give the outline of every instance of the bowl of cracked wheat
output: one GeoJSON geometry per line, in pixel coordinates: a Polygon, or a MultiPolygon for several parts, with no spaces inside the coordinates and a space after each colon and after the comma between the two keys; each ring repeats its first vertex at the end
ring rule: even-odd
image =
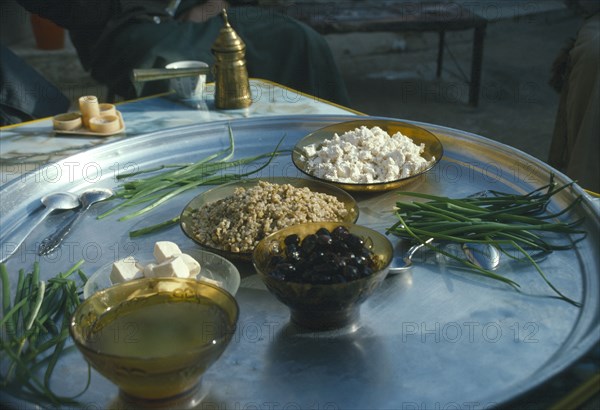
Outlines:
{"type": "Polygon", "coordinates": [[[353,197],[343,190],[325,182],[304,178],[270,177],[262,178],[246,179],[225,184],[206,191],[190,201],[181,213],[180,224],[184,233],[201,247],[230,259],[248,262],[252,260],[252,252],[260,240],[273,233],[286,227],[302,223],[330,221],[353,223],[358,219],[359,209],[353,197]]]}

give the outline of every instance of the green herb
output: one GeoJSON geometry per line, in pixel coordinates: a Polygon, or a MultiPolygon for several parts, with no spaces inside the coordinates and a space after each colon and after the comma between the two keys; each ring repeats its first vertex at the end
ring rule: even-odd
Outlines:
{"type": "Polygon", "coordinates": [[[456,199],[414,192],[400,192],[401,195],[427,199],[427,202],[397,202],[395,214],[399,221],[388,229],[389,233],[418,242],[435,251],[460,262],[475,273],[504,282],[518,290],[520,286],[516,282],[450,253],[425,241],[431,238],[439,242],[447,241],[461,244],[476,243],[488,244],[497,248],[507,257],[531,263],[544,281],[555,293],[556,297],[577,306],[581,305],[563,294],[554,286],[536,262],[536,257],[557,250],[571,249],[577,242],[585,237],[585,231],[576,228],[582,224],[583,218],[571,223],[553,222],[560,216],[568,212],[583,199],[579,196],[561,212],[549,214],[547,208],[553,196],[572,185],[571,183],[558,187],[552,177],[549,184],[524,195],[519,195],[494,191],[487,191],[488,195],[456,199]],[[574,241],[569,236],[562,242],[552,241],[545,236],[550,232],[565,235],[583,235],[574,241]],[[516,250],[518,257],[512,255],[511,250],[516,250]]]}
{"type": "Polygon", "coordinates": [[[25,275],[23,269],[18,272],[17,286],[14,299],[11,304],[9,275],[5,264],[0,264],[0,274],[2,286],[2,302],[3,316],[0,322],[2,337],[0,341],[0,353],[2,353],[2,364],[0,374],[0,386],[11,394],[29,401],[56,405],[77,403],[75,399],[86,391],[90,382],[91,371],[88,364],[88,380],[80,393],[71,397],[58,396],[50,386],[53,371],[62,354],[74,348],[75,346],[65,347],[69,334],[69,320],[79,304],[78,289],[75,280],[69,278],[76,270],[83,281],[88,280],[79,268],[84,261],[80,261],[65,273],[61,273],[45,282],[39,279],[39,264],[35,262],[32,272],[25,275]]]}
{"type": "Polygon", "coordinates": [[[168,228],[179,223],[180,219],[180,215],[173,218],[153,225],[152,225],[132,231],[130,231],[129,236],[132,238],[141,236],[168,228]]]}
{"type": "MultiPolygon", "coordinates": [[[[144,214],[163,204],[177,195],[199,186],[210,185],[216,185],[240,179],[259,172],[270,164],[274,157],[284,152],[278,150],[284,138],[280,140],[272,152],[231,161],[235,151],[234,137],[231,128],[229,128],[229,146],[194,163],[164,165],[159,167],[140,171],[133,173],[118,175],[119,180],[150,173],[150,176],[125,182],[115,194],[115,198],[121,198],[125,200],[98,217],[103,218],[121,209],[150,203],[140,209],[122,217],[118,220],[127,220],[144,214]],[[251,171],[240,173],[226,173],[222,171],[254,163],[262,159],[268,159],[263,164],[251,171]]],[[[162,229],[178,222],[178,216],[167,221],[132,232],[131,236],[138,236],[162,229]]]]}

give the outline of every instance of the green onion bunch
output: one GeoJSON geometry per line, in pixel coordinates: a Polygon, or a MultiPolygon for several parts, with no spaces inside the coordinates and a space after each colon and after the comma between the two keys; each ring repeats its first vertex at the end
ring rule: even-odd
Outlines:
{"type": "Polygon", "coordinates": [[[512,259],[527,261],[533,265],[546,284],[556,293],[556,297],[577,306],[581,305],[560,292],[550,281],[535,261],[539,257],[554,251],[572,249],[577,242],[585,237],[585,231],[577,228],[583,223],[583,218],[570,223],[557,222],[558,218],[571,210],[583,199],[579,196],[564,209],[556,213],[549,213],[547,209],[552,197],[573,184],[569,183],[559,186],[552,177],[549,184],[524,195],[520,195],[495,191],[487,191],[483,194],[460,199],[456,199],[414,192],[399,192],[400,195],[426,199],[426,202],[397,202],[395,212],[398,222],[388,229],[388,233],[422,244],[426,247],[457,261],[475,273],[504,282],[518,290],[520,286],[516,282],[470,261],[445,251],[441,248],[431,244],[430,237],[435,242],[446,242],[462,244],[487,244],[495,247],[504,255],[512,259]],[[549,234],[558,234],[564,236],[564,240],[549,240],[549,234]],[[570,235],[582,235],[574,240],[570,235]]]}
{"type": "MultiPolygon", "coordinates": [[[[231,128],[229,128],[229,146],[196,162],[191,163],[163,165],[159,167],[125,174],[118,175],[117,179],[125,179],[147,174],[151,175],[125,182],[116,192],[114,198],[125,199],[123,201],[98,217],[103,218],[121,209],[148,204],[141,208],[120,218],[119,220],[127,220],[144,214],[152,210],[178,195],[199,186],[220,184],[241,179],[258,172],[267,167],[275,156],[279,155],[284,151],[277,151],[283,140],[282,138],[273,151],[255,156],[232,160],[235,149],[234,137],[231,128]],[[224,173],[225,170],[250,164],[261,159],[268,159],[262,165],[250,171],[241,173],[224,173]]],[[[137,236],[149,233],[169,226],[178,223],[179,217],[177,216],[169,220],[136,231],[130,232],[130,236],[137,236]]]]}
{"type": "Polygon", "coordinates": [[[78,269],[84,261],[80,261],[67,271],[45,281],[40,280],[39,263],[35,262],[32,272],[26,274],[22,268],[18,273],[16,292],[12,302],[11,297],[9,275],[5,264],[0,264],[0,274],[2,286],[2,302],[3,316],[0,322],[2,334],[0,341],[0,387],[16,397],[20,397],[29,401],[56,405],[76,403],[75,399],[89,387],[91,371],[88,364],[88,380],[79,395],[71,397],[60,396],[53,391],[50,385],[53,371],[61,355],[74,348],[74,346],[65,347],[69,336],[69,320],[79,304],[79,289],[75,280],[69,278],[76,271],[83,282],[87,281],[87,277],[78,269]]]}

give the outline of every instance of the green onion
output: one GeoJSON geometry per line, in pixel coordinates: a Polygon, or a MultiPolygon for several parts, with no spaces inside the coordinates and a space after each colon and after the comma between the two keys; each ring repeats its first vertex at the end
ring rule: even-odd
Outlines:
{"type": "Polygon", "coordinates": [[[133,238],[141,236],[167,228],[179,223],[180,216],[176,216],[176,217],[159,223],[132,231],[128,235],[133,238]]]}
{"type": "Polygon", "coordinates": [[[0,341],[1,366],[0,377],[0,387],[12,395],[30,401],[36,401],[40,404],[63,405],[77,405],[76,398],[89,387],[91,373],[88,364],[88,380],[80,393],[72,397],[59,396],[53,391],[50,385],[54,369],[60,358],[64,353],[71,350],[74,346],[65,347],[69,336],[69,320],[79,303],[79,290],[74,280],[69,278],[77,270],[81,279],[86,278],[84,274],[78,270],[83,261],[80,261],[67,271],[45,281],[39,280],[39,264],[35,261],[32,272],[25,274],[23,270],[19,271],[15,296],[11,304],[10,289],[10,278],[5,264],[0,264],[0,272],[2,287],[2,300],[3,316],[0,322],[2,337],[0,341]],[[43,380],[38,376],[43,373],[43,380]]]}
{"type": "MultiPolygon", "coordinates": [[[[274,157],[288,151],[278,151],[283,140],[283,136],[273,151],[254,156],[231,160],[235,151],[235,144],[232,130],[229,126],[229,146],[196,162],[180,164],[170,164],[126,174],[119,175],[117,179],[138,178],[123,183],[116,192],[114,198],[120,198],[124,200],[97,218],[103,218],[120,210],[136,206],[144,206],[137,210],[119,218],[119,220],[127,220],[144,214],[153,210],[178,195],[200,186],[215,185],[237,180],[259,172],[270,164],[274,157]],[[266,161],[252,171],[240,173],[224,173],[223,171],[257,162],[266,158],[266,161]],[[150,176],[142,176],[146,174],[150,176]]],[[[131,232],[130,236],[141,236],[169,226],[178,222],[178,215],[166,221],[131,232]]]]}
{"type": "Polygon", "coordinates": [[[439,242],[450,242],[462,244],[486,244],[496,247],[503,254],[513,259],[527,261],[533,266],[544,281],[560,299],[579,307],[581,304],[566,296],[554,286],[536,262],[535,257],[540,254],[545,254],[555,251],[572,249],[576,243],[585,237],[586,232],[577,228],[582,224],[583,218],[571,223],[556,222],[556,218],[570,211],[583,199],[579,196],[563,210],[554,214],[547,213],[547,208],[553,196],[572,185],[571,183],[558,187],[552,176],[549,184],[524,195],[519,195],[495,191],[486,191],[487,195],[456,199],[415,192],[398,192],[402,195],[423,199],[427,202],[411,202],[397,201],[395,214],[399,221],[389,228],[387,232],[418,243],[459,262],[474,273],[506,283],[517,290],[521,287],[516,282],[475,264],[466,259],[451,254],[427,242],[430,237],[439,242]],[[569,236],[566,241],[559,241],[546,237],[549,233],[569,236]],[[516,250],[521,257],[511,255],[510,249],[516,250]],[[582,235],[573,240],[569,235],[582,235]]]}

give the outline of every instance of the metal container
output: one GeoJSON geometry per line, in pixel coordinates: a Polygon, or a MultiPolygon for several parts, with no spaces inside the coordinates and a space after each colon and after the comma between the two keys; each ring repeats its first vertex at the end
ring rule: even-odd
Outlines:
{"type": "Polygon", "coordinates": [[[247,107],[252,103],[251,99],[248,76],[245,58],[245,44],[235,31],[234,31],[229,23],[226,10],[223,10],[223,16],[225,23],[211,49],[215,59],[214,73],[215,79],[215,106],[219,109],[238,109],[247,107]]]}
{"type": "MultiPolygon", "coordinates": [[[[548,209],[553,214],[582,194],[582,202],[562,219],[568,223],[585,217],[583,227],[589,234],[571,250],[554,252],[540,263],[558,289],[584,304],[580,309],[556,299],[533,267],[520,263],[501,261],[502,272],[522,284],[518,293],[497,282],[427,260],[415,262],[411,271],[388,277],[362,305],[358,324],[347,331],[303,332],[291,325],[289,309],[270,294],[250,265],[237,264],[242,280],[235,297],[241,310],[235,335],[222,357],[203,374],[201,386],[206,395],[196,408],[225,410],[260,409],[462,409],[503,408],[517,398],[521,406],[564,392],[570,375],[597,368],[596,362],[578,360],[600,342],[600,208],[578,185],[554,197],[548,209]],[[541,394],[533,389],[560,375],[547,384],[541,394]]],[[[292,115],[206,122],[113,141],[24,174],[0,187],[2,229],[29,224],[34,201],[51,192],[80,192],[91,187],[117,188],[124,181],[115,179],[116,171],[148,169],[171,163],[194,162],[227,148],[229,125],[235,137],[237,159],[271,151],[285,134],[280,150],[292,150],[301,138],[323,127],[358,119],[354,116],[292,115]],[[99,170],[95,178],[82,171],[99,170]]],[[[14,293],[19,269],[29,270],[37,260],[42,281],[68,269],[81,258],[87,260],[81,268],[88,274],[124,256],[142,257],[144,251],[151,251],[156,241],[168,238],[184,249],[193,245],[178,226],[132,239],[128,232],[177,216],[192,199],[210,187],[201,187],[182,193],[144,217],[118,220],[128,212],[118,212],[98,221],[94,218],[117,204],[111,200],[97,204],[59,252],[39,258],[35,242],[52,232],[66,215],[51,214],[6,263],[14,293]]],[[[525,193],[546,184],[552,173],[560,184],[571,180],[541,161],[511,147],[464,131],[404,120],[434,133],[444,146],[443,160],[410,190],[459,198],[487,189],[525,193]]],[[[394,191],[355,195],[360,208],[358,224],[383,232],[397,220],[390,211],[401,195],[394,191]]],[[[77,394],[84,386],[88,369],[81,354],[67,353],[57,363],[54,380],[64,396],[77,394]]],[[[90,388],[76,400],[89,409],[119,408],[118,388],[94,371],[90,388]]],[[[291,155],[281,155],[253,178],[302,177],[293,164],[291,155]]],[[[0,389],[0,401],[6,408],[32,408],[34,397],[15,398],[8,389],[0,389]]]]}

